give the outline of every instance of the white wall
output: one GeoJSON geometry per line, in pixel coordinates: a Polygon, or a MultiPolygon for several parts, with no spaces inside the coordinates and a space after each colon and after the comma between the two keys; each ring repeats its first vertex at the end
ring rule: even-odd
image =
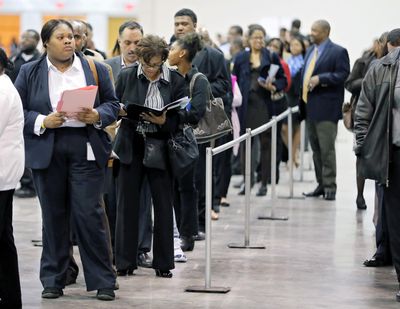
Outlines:
{"type": "MultiPolygon", "coordinates": [[[[206,26],[213,38],[216,32],[226,33],[230,25],[238,24],[247,29],[248,24],[259,22],[272,17],[279,18],[283,21],[298,18],[302,20],[302,33],[308,33],[313,21],[320,19],[327,19],[331,25],[331,39],[349,50],[352,63],[360,55],[362,51],[371,46],[373,38],[379,37],[382,32],[400,27],[400,0],[384,0],[380,1],[364,0],[337,0],[333,1],[307,0],[298,1],[294,0],[170,0],[146,0],[139,3],[137,9],[139,19],[143,24],[147,33],[154,32],[169,38],[173,31],[173,16],[175,12],[184,7],[191,8],[197,14],[199,26],[206,26]]],[[[267,26],[267,32],[273,37],[278,33],[270,33],[267,26]]]]}

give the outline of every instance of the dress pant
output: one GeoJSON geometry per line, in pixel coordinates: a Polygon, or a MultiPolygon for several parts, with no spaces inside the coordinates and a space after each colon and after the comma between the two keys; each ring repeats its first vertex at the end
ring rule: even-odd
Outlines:
{"type": "Polygon", "coordinates": [[[8,190],[6,191],[0,191],[0,271],[0,308],[15,309],[22,308],[21,297],[21,292],[18,267],[18,261],[16,248],[14,243],[12,221],[12,206],[14,190],[8,190]]]}
{"type": "Polygon", "coordinates": [[[107,167],[106,171],[106,175],[105,179],[106,183],[104,197],[104,203],[107,217],[109,224],[111,240],[112,249],[113,254],[115,250],[115,235],[116,213],[116,207],[117,209],[116,200],[116,189],[115,178],[113,174],[113,167],[107,167]]]}
{"type": "Polygon", "coordinates": [[[86,128],[57,128],[55,132],[53,155],[49,166],[45,169],[33,169],[33,177],[42,210],[43,234],[43,248],[40,269],[40,277],[43,287],[49,287],[64,288],[67,270],[70,263],[70,230],[71,222],[79,249],[83,266],[84,275],[88,291],[104,288],[113,288],[115,284],[115,273],[112,267],[112,259],[110,233],[104,207],[101,202],[104,185],[105,169],[98,166],[96,161],[87,161],[87,146],[88,140],[86,128]]]}
{"type": "Polygon", "coordinates": [[[400,218],[400,192],[399,188],[400,184],[400,148],[394,148],[392,159],[389,168],[389,186],[384,188],[384,202],[383,204],[387,222],[388,230],[390,236],[389,239],[393,262],[397,275],[398,280],[400,284],[400,224],[399,226],[400,218]]]}
{"type": "Polygon", "coordinates": [[[336,192],[336,163],[335,142],[337,134],[337,122],[327,121],[314,121],[308,119],[306,123],[311,147],[313,154],[313,159],[316,177],[318,184],[323,187],[325,192],[336,192]]]}
{"type": "Polygon", "coordinates": [[[196,174],[195,169],[196,169],[194,164],[189,171],[182,177],[175,180],[174,197],[174,203],[175,215],[178,229],[181,236],[188,237],[198,234],[198,210],[197,206],[198,200],[198,192],[195,183],[195,176],[196,174]]]}
{"type": "Polygon", "coordinates": [[[147,177],[145,175],[141,190],[141,195],[139,215],[139,235],[138,250],[138,254],[147,253],[151,251],[152,240],[153,234],[153,229],[151,209],[152,205],[151,194],[150,188],[147,177]]]}
{"type": "MultiPolygon", "coordinates": [[[[231,148],[223,152],[214,156],[215,164],[216,186],[216,191],[215,195],[218,203],[220,203],[220,199],[227,196],[228,191],[232,174],[232,168],[231,164],[232,156],[232,148],[231,148]]],[[[221,138],[216,141],[216,146],[221,145],[233,140],[233,134],[230,133],[221,138]]]]}
{"type": "Polygon", "coordinates": [[[153,202],[154,212],[153,260],[153,269],[169,270],[174,268],[173,235],[173,202],[172,179],[170,171],[151,168],[147,168],[143,164],[144,148],[144,142],[143,137],[135,132],[132,145],[132,160],[131,164],[120,164],[117,180],[117,213],[116,236],[116,266],[118,270],[137,269],[138,242],[139,238],[141,187],[143,182],[144,176],[147,175],[153,202]]]}
{"type": "Polygon", "coordinates": [[[376,257],[383,260],[388,263],[391,263],[392,259],[390,248],[390,244],[389,235],[385,213],[385,207],[383,206],[385,201],[384,196],[384,187],[376,183],[375,187],[376,191],[378,207],[378,217],[376,227],[376,245],[377,249],[375,254],[375,258],[376,257]]]}

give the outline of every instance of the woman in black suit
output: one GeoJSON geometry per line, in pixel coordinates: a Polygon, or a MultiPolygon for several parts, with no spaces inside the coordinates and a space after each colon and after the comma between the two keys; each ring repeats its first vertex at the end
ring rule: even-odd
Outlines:
{"type": "MultiPolygon", "coordinates": [[[[137,267],[137,259],[140,189],[145,175],[147,175],[153,200],[154,212],[153,266],[157,276],[172,278],[170,270],[174,268],[173,239],[173,188],[172,176],[167,164],[166,168],[157,168],[145,166],[143,162],[146,139],[151,138],[166,142],[170,135],[178,129],[179,117],[177,113],[173,111],[157,116],[151,113],[142,113],[138,119],[123,118],[115,142],[115,151],[120,159],[120,163],[117,180],[117,211],[115,259],[118,275],[132,274],[137,267]]],[[[164,40],[156,36],[148,35],[138,43],[136,51],[140,63],[121,71],[116,85],[116,93],[121,102],[127,107],[132,103],[138,104],[154,108],[159,108],[184,96],[184,79],[179,73],[168,68],[164,63],[168,56],[168,45],[164,40]]],[[[165,158],[167,149],[164,147],[161,151],[165,158]]]]}
{"type": "MultiPolygon", "coordinates": [[[[277,115],[278,111],[282,109],[279,101],[275,102],[271,100],[271,93],[282,91],[286,86],[287,83],[278,55],[269,52],[265,47],[265,39],[266,33],[263,27],[258,25],[253,25],[249,30],[248,38],[249,36],[250,51],[243,51],[237,55],[234,63],[233,74],[237,76],[237,81],[243,96],[242,105],[239,110],[239,116],[242,134],[248,128],[254,129],[268,122],[272,116],[277,115]],[[280,66],[273,81],[268,79],[268,74],[271,64],[280,66]]],[[[259,135],[261,147],[261,185],[257,193],[259,197],[267,194],[267,181],[271,166],[271,131],[269,130],[259,135]]],[[[252,161],[252,185],[253,183],[255,166],[252,161]]],[[[239,194],[244,194],[244,187],[239,194]]],[[[242,159],[244,154],[242,150],[242,159]]],[[[280,132],[279,126],[277,131],[280,132]]]]}

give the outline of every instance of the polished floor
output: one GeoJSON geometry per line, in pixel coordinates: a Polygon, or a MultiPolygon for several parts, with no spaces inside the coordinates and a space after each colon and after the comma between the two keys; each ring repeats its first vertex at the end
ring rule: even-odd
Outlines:
{"type": "MultiPolygon", "coordinates": [[[[42,289],[38,273],[41,248],[33,246],[31,240],[41,238],[40,208],[36,199],[15,199],[14,224],[16,243],[18,249],[24,308],[28,309],[39,308],[75,308],[247,308],[399,308],[400,304],[395,302],[395,294],[398,287],[393,269],[389,267],[376,269],[363,267],[362,262],[374,253],[374,228],[372,224],[374,191],[373,182],[367,182],[365,193],[368,207],[367,211],[357,211],[355,205],[355,159],[352,152],[352,135],[344,130],[341,123],[337,141],[338,189],[336,202],[328,202],[318,198],[292,199],[281,198],[274,204],[276,216],[289,216],[289,221],[263,221],[256,219],[260,215],[268,215],[271,210],[270,192],[264,198],[256,197],[253,189],[251,201],[251,244],[263,244],[267,249],[228,249],[227,243],[244,241],[244,198],[237,195],[237,189],[231,189],[229,196],[231,207],[221,209],[220,220],[212,222],[212,287],[230,287],[231,291],[226,294],[188,293],[184,291],[187,286],[204,284],[205,254],[205,241],[196,242],[195,250],[187,254],[189,262],[176,265],[173,279],[156,278],[152,269],[139,269],[134,276],[119,278],[120,289],[114,302],[102,302],[95,299],[95,292],[86,292],[83,278],[80,273],[77,284],[65,289],[65,296],[55,300],[42,300],[40,294],[42,289]]],[[[315,187],[313,171],[306,170],[303,182],[295,181],[295,196],[299,197],[302,191],[309,191],[315,187]]],[[[279,197],[288,196],[288,182],[286,166],[281,165],[281,181],[277,189],[279,197]]],[[[239,178],[235,176],[231,182],[237,182],[239,178]]],[[[298,169],[294,178],[299,179],[298,169]]]]}

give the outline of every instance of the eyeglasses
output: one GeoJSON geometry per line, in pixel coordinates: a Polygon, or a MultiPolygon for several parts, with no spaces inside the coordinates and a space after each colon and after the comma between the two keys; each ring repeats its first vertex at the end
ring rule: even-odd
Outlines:
{"type": "Polygon", "coordinates": [[[164,61],[158,64],[148,64],[144,62],[141,62],[141,65],[144,67],[142,68],[149,69],[157,69],[161,67],[162,67],[162,66],[164,63],[164,61]]]}
{"type": "Polygon", "coordinates": [[[264,37],[260,37],[262,36],[258,37],[250,37],[250,39],[255,40],[264,40],[264,37]]]}

